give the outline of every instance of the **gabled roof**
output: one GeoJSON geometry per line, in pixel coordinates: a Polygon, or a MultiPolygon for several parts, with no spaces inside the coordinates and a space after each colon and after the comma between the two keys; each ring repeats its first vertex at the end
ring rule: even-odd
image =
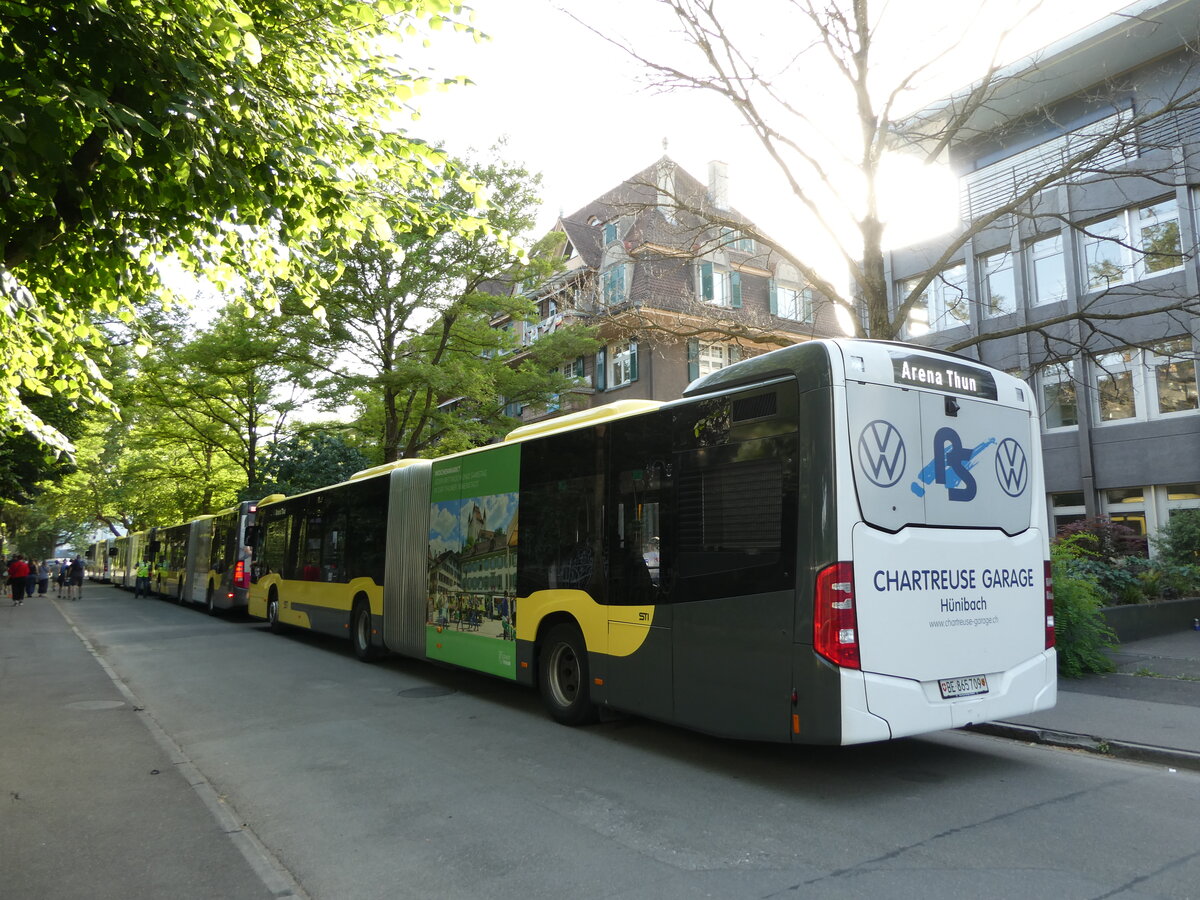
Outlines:
{"type": "Polygon", "coordinates": [[[631,248],[651,244],[692,252],[712,222],[683,210],[690,209],[710,211],[722,220],[746,223],[750,221],[735,210],[716,208],[709,200],[707,187],[666,155],[652,165],[634,175],[572,214],[561,217],[559,221],[574,248],[586,265],[597,268],[601,265],[604,249],[603,227],[605,223],[633,219],[621,236],[631,248]],[[663,167],[668,167],[673,177],[673,194],[677,200],[659,205],[658,178],[663,167]]]}

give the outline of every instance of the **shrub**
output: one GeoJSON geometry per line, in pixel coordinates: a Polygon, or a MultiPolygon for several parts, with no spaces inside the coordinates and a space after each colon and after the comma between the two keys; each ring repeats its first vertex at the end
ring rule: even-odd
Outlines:
{"type": "Polygon", "coordinates": [[[1171,517],[1155,541],[1156,556],[1167,564],[1182,566],[1195,566],[1200,564],[1200,510],[1196,509],[1177,510],[1171,517]]]}
{"type": "Polygon", "coordinates": [[[1082,537],[1078,545],[1079,554],[1090,558],[1110,561],[1126,557],[1147,557],[1147,539],[1132,529],[1105,516],[1082,520],[1060,527],[1057,533],[1058,537],[1082,537]]]}
{"type": "Polygon", "coordinates": [[[1100,614],[1106,597],[1094,576],[1076,564],[1088,558],[1088,551],[1079,546],[1088,539],[1080,534],[1058,539],[1051,549],[1051,562],[1055,603],[1055,636],[1059,672],[1065,677],[1077,677],[1090,672],[1111,672],[1115,666],[1104,652],[1117,646],[1117,637],[1100,614]]]}

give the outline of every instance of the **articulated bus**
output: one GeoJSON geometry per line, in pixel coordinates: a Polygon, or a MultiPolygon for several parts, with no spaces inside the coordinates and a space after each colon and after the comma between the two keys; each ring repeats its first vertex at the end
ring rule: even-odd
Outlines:
{"type": "Polygon", "coordinates": [[[248,532],[253,523],[257,504],[245,500],[234,507],[178,525],[153,528],[117,539],[115,547],[116,571],[114,583],[129,589],[134,589],[138,564],[145,559],[150,565],[150,589],[161,596],[182,603],[201,606],[211,614],[226,610],[245,609],[248,600],[250,555],[248,532]]]}
{"type": "Polygon", "coordinates": [[[248,611],[277,631],[287,626],[347,636],[363,660],[385,650],[460,666],[539,688],[550,715],[566,725],[592,721],[603,706],[727,737],[801,743],[848,744],[889,739],[1047,709],[1056,700],[1056,663],[1037,412],[1023,382],[970,360],[911,345],[830,339],[789,347],[729,366],[694,382],[678,402],[624,401],[516,429],[501,443],[429,461],[407,460],[359,473],[341,485],[259,503],[248,611]]]}
{"type": "Polygon", "coordinates": [[[135,575],[138,564],[145,556],[145,551],[147,532],[131,532],[114,540],[116,552],[110,571],[112,583],[123,588],[133,589],[135,585],[135,575]]]}
{"type": "Polygon", "coordinates": [[[106,583],[111,582],[110,561],[116,554],[114,539],[105,539],[91,543],[84,554],[85,565],[88,579],[97,582],[106,583]]]}

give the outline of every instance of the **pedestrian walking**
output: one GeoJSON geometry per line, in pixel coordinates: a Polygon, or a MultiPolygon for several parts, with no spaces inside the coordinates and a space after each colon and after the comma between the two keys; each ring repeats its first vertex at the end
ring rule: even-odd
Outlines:
{"type": "Polygon", "coordinates": [[[55,579],[57,597],[62,599],[68,574],[69,564],[68,560],[63,560],[57,562],[57,573],[55,579]]]}
{"type": "Polygon", "coordinates": [[[48,593],[48,589],[51,575],[50,565],[44,560],[41,560],[38,565],[37,572],[37,592],[39,596],[44,596],[48,593]]]}
{"type": "Polygon", "coordinates": [[[81,599],[82,586],[84,578],[84,564],[81,558],[76,556],[69,564],[66,582],[67,590],[67,595],[72,601],[81,599]]]}
{"type": "Polygon", "coordinates": [[[36,593],[38,574],[38,561],[32,558],[28,562],[29,569],[26,576],[25,587],[25,596],[31,599],[36,593]]]}
{"type": "Polygon", "coordinates": [[[29,573],[29,568],[22,555],[18,554],[8,567],[8,582],[12,591],[12,606],[22,606],[25,592],[26,579],[29,573]]]}

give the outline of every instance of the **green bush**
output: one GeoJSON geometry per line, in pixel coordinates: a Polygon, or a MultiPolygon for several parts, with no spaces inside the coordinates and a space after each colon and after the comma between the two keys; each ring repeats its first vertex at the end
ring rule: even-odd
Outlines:
{"type": "Polygon", "coordinates": [[[1192,567],[1200,565],[1200,509],[1177,510],[1171,517],[1155,541],[1156,557],[1167,564],[1192,567]]]}
{"type": "Polygon", "coordinates": [[[1051,547],[1051,563],[1055,604],[1055,636],[1059,673],[1065,677],[1077,677],[1092,672],[1111,672],[1115,666],[1104,652],[1117,646],[1116,635],[1105,622],[1101,614],[1106,598],[1096,578],[1078,563],[1088,558],[1088,551],[1079,546],[1087,537],[1076,535],[1061,538],[1051,547]]]}

